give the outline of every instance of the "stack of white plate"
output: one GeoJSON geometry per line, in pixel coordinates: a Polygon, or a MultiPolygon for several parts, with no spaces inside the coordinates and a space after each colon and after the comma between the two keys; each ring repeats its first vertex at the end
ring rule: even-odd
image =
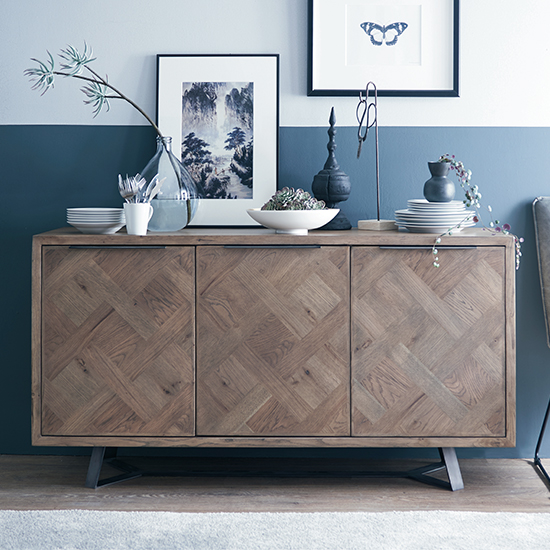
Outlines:
{"type": "Polygon", "coordinates": [[[473,219],[476,211],[466,210],[465,204],[461,201],[439,202],[429,202],[424,199],[412,199],[408,201],[408,209],[395,211],[396,225],[401,228],[405,228],[411,232],[434,233],[443,233],[453,227],[452,233],[461,231],[464,227],[471,227],[475,225],[473,219]],[[458,225],[459,223],[461,227],[454,227],[458,225]]]}
{"type": "Polygon", "coordinates": [[[84,233],[99,234],[113,234],[122,228],[125,224],[124,210],[121,208],[97,208],[92,207],[88,208],[67,208],[67,223],[73,226],[84,233]]]}

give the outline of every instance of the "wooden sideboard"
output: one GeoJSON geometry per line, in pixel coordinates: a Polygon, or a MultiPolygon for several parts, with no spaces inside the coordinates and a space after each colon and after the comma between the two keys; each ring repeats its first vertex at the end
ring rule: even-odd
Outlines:
{"type": "Polygon", "coordinates": [[[280,235],[265,229],[186,229],[177,233],[130,236],[122,232],[112,235],[86,235],[66,227],[33,237],[33,407],[32,440],[34,445],[94,447],[87,485],[96,486],[106,449],[120,447],[440,447],[443,466],[454,471],[450,488],[462,488],[454,447],[499,447],[515,445],[515,252],[512,236],[492,236],[480,230],[468,230],[444,239],[438,247],[441,268],[432,267],[433,235],[401,232],[315,231],[306,236],[280,235]]]}

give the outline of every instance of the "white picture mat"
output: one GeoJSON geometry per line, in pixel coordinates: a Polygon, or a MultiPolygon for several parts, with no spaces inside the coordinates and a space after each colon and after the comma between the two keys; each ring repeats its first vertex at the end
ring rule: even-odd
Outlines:
{"type": "Polygon", "coordinates": [[[172,137],[172,150],[177,157],[181,159],[182,125],[182,82],[254,82],[254,130],[253,199],[201,199],[197,212],[190,225],[259,225],[245,212],[249,208],[259,208],[276,192],[277,184],[278,134],[278,55],[256,56],[162,56],[158,57],[158,126],[163,134],[172,137]]]}
{"type": "MultiPolygon", "coordinates": [[[[454,47],[453,30],[454,0],[313,0],[312,90],[360,90],[365,88],[367,82],[373,81],[379,90],[453,90],[454,47]],[[408,14],[411,9],[419,10],[421,30],[413,32],[408,28],[397,40],[409,40],[408,34],[420,41],[419,48],[419,63],[389,63],[385,65],[378,62],[366,61],[362,66],[355,58],[353,64],[346,64],[347,55],[346,46],[359,38],[350,39],[349,33],[363,34],[365,46],[371,41],[362,29],[349,29],[348,14],[364,11],[367,16],[381,12],[389,17],[399,18],[400,13],[408,14]]],[[[389,50],[396,46],[380,46],[389,50]]]]}
{"type": "Polygon", "coordinates": [[[421,52],[422,48],[421,39],[421,17],[422,9],[421,5],[409,6],[383,6],[359,5],[350,3],[346,5],[345,52],[345,65],[360,67],[377,65],[382,67],[395,65],[404,66],[421,64],[421,52]],[[398,47],[373,47],[370,38],[357,22],[363,22],[371,21],[382,25],[395,22],[406,21],[408,26],[403,33],[397,37],[398,47]]]}

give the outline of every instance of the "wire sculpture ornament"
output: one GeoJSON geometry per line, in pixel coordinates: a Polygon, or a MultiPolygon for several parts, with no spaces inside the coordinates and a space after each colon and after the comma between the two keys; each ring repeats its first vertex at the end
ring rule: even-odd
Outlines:
{"type": "Polygon", "coordinates": [[[358,129],[357,133],[358,141],[357,159],[361,158],[360,157],[363,145],[367,139],[370,129],[374,127],[375,135],[376,180],[377,206],[377,216],[376,220],[360,220],[358,223],[358,229],[381,230],[386,230],[397,229],[393,220],[380,220],[380,190],[379,167],[379,144],[378,121],[377,89],[375,83],[371,81],[367,83],[364,96],[359,92],[359,102],[356,108],[356,116],[358,124],[358,129]]]}

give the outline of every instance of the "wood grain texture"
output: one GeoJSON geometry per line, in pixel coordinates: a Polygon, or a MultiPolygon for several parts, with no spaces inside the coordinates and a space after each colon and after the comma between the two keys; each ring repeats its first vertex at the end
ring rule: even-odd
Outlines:
{"type": "Polygon", "coordinates": [[[32,301],[31,324],[31,347],[32,369],[31,394],[32,399],[31,420],[31,439],[35,445],[42,437],[41,430],[41,418],[42,414],[41,403],[42,392],[41,391],[42,369],[42,350],[41,346],[42,340],[42,248],[37,239],[33,239],[32,252],[32,301]]]}
{"type": "Polygon", "coordinates": [[[304,436],[349,435],[349,249],[341,247],[324,247],[316,249],[226,249],[220,247],[197,247],[198,281],[197,336],[197,435],[300,435],[304,436]]]}
{"type": "Polygon", "coordinates": [[[304,449],[321,448],[325,449],[332,448],[419,448],[423,447],[435,448],[447,446],[470,448],[475,447],[482,448],[513,447],[514,443],[507,437],[420,437],[416,436],[406,437],[386,436],[382,437],[316,436],[275,436],[265,435],[237,436],[159,436],[151,437],[115,435],[109,436],[40,436],[33,445],[72,447],[76,446],[83,447],[101,446],[110,447],[141,447],[162,448],[166,447],[199,448],[242,448],[250,449],[273,448],[299,448],[304,449]]]}
{"type": "Polygon", "coordinates": [[[506,268],[505,282],[506,286],[506,317],[505,321],[506,341],[506,399],[507,405],[506,418],[507,434],[510,441],[515,445],[516,437],[516,293],[515,246],[509,246],[505,248],[506,258],[505,262],[506,268]]]}
{"type": "Polygon", "coordinates": [[[41,434],[46,435],[96,436],[109,435],[132,436],[181,436],[194,434],[194,249],[187,247],[160,249],[73,249],[53,246],[43,248],[42,313],[41,434]]]}
{"type": "MultiPolygon", "coordinates": [[[[432,234],[412,233],[404,231],[364,231],[353,228],[348,231],[311,231],[306,235],[281,235],[272,230],[260,227],[243,229],[229,228],[197,228],[189,227],[175,233],[149,233],[144,236],[127,235],[123,229],[112,235],[96,235],[84,234],[71,227],[66,227],[33,236],[37,244],[62,245],[107,245],[111,246],[124,245],[136,246],[151,245],[174,246],[190,246],[211,245],[215,246],[232,245],[301,245],[352,246],[381,246],[385,245],[424,246],[431,248],[436,236],[432,234]]],[[[469,228],[450,236],[443,236],[441,246],[501,246],[513,249],[513,238],[509,235],[489,235],[481,229],[469,228]]]]}
{"type": "Polygon", "coordinates": [[[440,269],[434,269],[426,258],[427,252],[422,250],[380,250],[374,247],[354,247],[352,256],[352,432],[354,436],[453,437],[507,437],[506,368],[506,336],[504,320],[506,315],[505,268],[505,253],[503,248],[444,251],[440,269]]]}

